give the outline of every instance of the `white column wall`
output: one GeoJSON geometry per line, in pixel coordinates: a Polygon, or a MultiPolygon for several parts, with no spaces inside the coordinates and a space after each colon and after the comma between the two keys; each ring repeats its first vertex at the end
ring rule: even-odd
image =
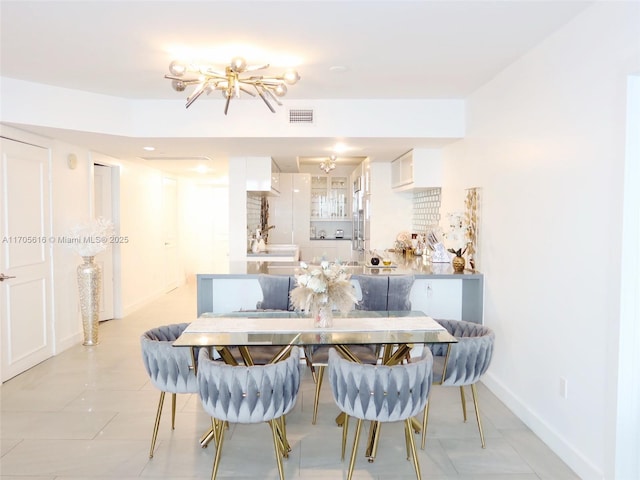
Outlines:
{"type": "Polygon", "coordinates": [[[624,166],[625,96],[627,75],[640,68],[639,3],[606,2],[591,7],[469,97],[466,140],[446,147],[442,213],[463,208],[464,187],[481,187],[480,268],[486,278],[485,323],[496,331],[496,349],[485,383],[584,479],[616,479],[614,471],[618,335],[620,310],[621,220],[624,166]],[[567,398],[561,395],[561,378],[567,381],[567,398]]]}

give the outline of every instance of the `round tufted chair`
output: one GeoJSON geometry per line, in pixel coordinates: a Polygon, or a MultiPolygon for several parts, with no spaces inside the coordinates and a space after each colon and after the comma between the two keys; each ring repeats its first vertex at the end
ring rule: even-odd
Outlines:
{"type": "MultiPolygon", "coordinates": [[[[433,344],[429,346],[434,358],[433,379],[434,384],[448,386],[459,386],[464,420],[466,423],[466,401],[463,387],[469,385],[472,393],[478,429],[480,434],[482,448],[485,448],[485,441],[480,416],[476,384],[489,367],[492,358],[495,336],[494,332],[488,327],[472,322],[453,320],[435,320],[440,324],[452,335],[457,338],[457,343],[447,344],[433,344]]],[[[422,438],[421,446],[424,450],[428,420],[429,404],[426,405],[423,419],[422,438]]]]}
{"type": "MultiPolygon", "coordinates": [[[[351,278],[359,283],[362,294],[362,300],[355,306],[357,310],[374,311],[411,311],[410,293],[415,279],[413,275],[380,276],[376,275],[356,275],[351,278]]],[[[319,401],[325,368],[327,364],[329,347],[323,346],[315,348],[307,348],[305,352],[316,384],[312,420],[312,424],[316,424],[318,412],[319,401]]],[[[361,344],[363,345],[349,345],[350,350],[361,362],[375,365],[380,357],[380,345],[361,344]]]]}
{"type": "Polygon", "coordinates": [[[346,415],[343,426],[342,449],[342,458],[344,458],[349,415],[358,418],[347,479],[352,478],[360,433],[363,420],[382,422],[405,421],[405,437],[407,449],[407,457],[412,457],[417,478],[421,479],[419,462],[417,457],[411,418],[425,408],[432,381],[433,358],[430,349],[424,349],[423,355],[419,360],[412,363],[389,366],[360,364],[343,359],[335,349],[330,349],[328,363],[330,384],[336,404],[346,415]]]}
{"type": "Polygon", "coordinates": [[[197,393],[197,381],[195,371],[193,367],[190,349],[173,347],[173,343],[180,335],[188,325],[188,323],[181,323],[162,326],[145,331],[140,338],[144,366],[154,386],[160,390],[160,397],[153,431],[149,457],[153,457],[162,411],[165,395],[168,392],[172,394],[172,430],[175,426],[176,394],[181,393],[197,393]]]}
{"type": "Polygon", "coordinates": [[[200,350],[198,364],[198,387],[200,399],[204,409],[212,418],[212,424],[216,441],[216,450],[211,479],[216,479],[224,436],[224,422],[248,424],[266,422],[271,426],[275,452],[280,479],[284,480],[284,475],[281,456],[288,456],[288,446],[284,429],[284,417],[295,405],[300,383],[300,351],[298,347],[293,347],[287,359],[273,364],[250,366],[232,366],[211,360],[206,349],[200,350]]]}

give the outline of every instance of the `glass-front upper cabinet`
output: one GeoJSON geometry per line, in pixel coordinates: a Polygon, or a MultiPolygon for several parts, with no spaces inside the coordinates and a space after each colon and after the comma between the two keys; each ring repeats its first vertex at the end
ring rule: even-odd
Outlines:
{"type": "Polygon", "coordinates": [[[311,219],[348,219],[350,215],[349,205],[350,193],[348,181],[348,177],[343,176],[323,175],[316,175],[311,177],[311,219]]]}

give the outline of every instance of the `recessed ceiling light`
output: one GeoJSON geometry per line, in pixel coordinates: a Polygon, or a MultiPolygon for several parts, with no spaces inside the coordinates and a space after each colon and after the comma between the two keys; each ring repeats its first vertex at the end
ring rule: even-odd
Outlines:
{"type": "Polygon", "coordinates": [[[142,148],[144,149],[142,150],[149,151],[154,151],[155,149],[155,147],[151,146],[146,146],[142,148]]]}
{"type": "Polygon", "coordinates": [[[330,67],[329,66],[329,71],[335,73],[342,73],[347,71],[349,69],[345,66],[339,65],[335,65],[330,67]]]}

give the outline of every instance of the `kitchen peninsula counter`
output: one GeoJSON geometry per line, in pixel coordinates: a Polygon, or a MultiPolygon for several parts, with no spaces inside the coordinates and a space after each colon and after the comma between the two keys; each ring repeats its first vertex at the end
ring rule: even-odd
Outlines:
{"type": "MultiPolygon", "coordinates": [[[[404,258],[398,255],[392,259],[395,269],[382,266],[372,268],[363,264],[355,265],[345,265],[345,270],[352,275],[414,275],[415,279],[410,298],[413,310],[420,310],[435,318],[456,319],[482,323],[483,315],[484,275],[476,271],[466,270],[462,273],[454,273],[450,264],[425,262],[422,257],[412,257],[404,258]]],[[[300,270],[300,262],[274,262],[238,261],[229,263],[227,272],[197,274],[198,315],[207,312],[222,313],[232,311],[256,309],[256,303],[262,299],[262,292],[257,279],[260,274],[283,275],[296,275],[300,270]]],[[[362,295],[356,279],[353,280],[358,298],[362,295]]]]}

